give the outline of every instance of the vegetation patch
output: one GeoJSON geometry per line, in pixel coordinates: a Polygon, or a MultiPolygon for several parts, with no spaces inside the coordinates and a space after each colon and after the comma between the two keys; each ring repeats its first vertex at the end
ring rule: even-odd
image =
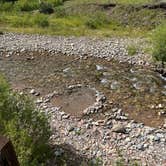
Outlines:
{"type": "Polygon", "coordinates": [[[113,0],[109,2],[109,4],[107,0],[98,1],[100,0],[92,0],[88,1],[86,0],[71,0],[67,1],[65,0],[55,0],[41,1],[41,2],[33,0],[18,0],[14,2],[12,1],[5,1],[0,0],[0,23],[3,30],[14,31],[18,32],[50,34],[59,35],[73,35],[80,36],[87,35],[104,36],[108,37],[113,36],[144,36],[149,35],[152,30],[165,21],[165,11],[160,9],[155,10],[146,8],[143,8],[143,6],[153,2],[150,0],[145,1],[121,0],[117,1],[113,0]],[[116,4],[116,6],[109,8],[110,3],[116,4]],[[108,6],[108,8],[104,8],[103,6],[108,6]],[[44,28],[47,27],[47,30],[44,28]]]}
{"type": "Polygon", "coordinates": [[[166,62],[166,25],[161,25],[163,26],[158,27],[155,31],[153,38],[153,46],[154,44],[153,56],[157,61],[161,61],[164,65],[164,62],[166,62]]]}
{"type": "Polygon", "coordinates": [[[129,45],[127,48],[128,54],[129,56],[133,56],[134,55],[137,53],[137,47],[134,45],[129,45]]]}
{"type": "Polygon", "coordinates": [[[50,129],[47,117],[33,106],[32,102],[28,97],[24,95],[20,95],[9,90],[9,87],[5,80],[4,80],[1,75],[0,80],[0,122],[1,120],[0,129],[0,134],[6,136],[11,140],[14,145],[21,166],[27,166],[46,165],[46,163],[51,156],[51,150],[49,146],[48,141],[50,137],[50,129]]]}
{"type": "Polygon", "coordinates": [[[96,13],[92,16],[88,18],[90,19],[87,19],[85,23],[85,24],[88,28],[95,29],[96,29],[106,24],[109,24],[109,20],[107,16],[105,16],[107,15],[101,12],[99,13],[100,12],[96,13]]]}

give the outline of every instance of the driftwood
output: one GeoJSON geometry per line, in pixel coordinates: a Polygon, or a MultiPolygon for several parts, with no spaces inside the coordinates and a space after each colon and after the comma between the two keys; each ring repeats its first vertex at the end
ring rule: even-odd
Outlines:
{"type": "Polygon", "coordinates": [[[14,150],[14,148],[10,140],[2,136],[0,136],[0,166],[19,166],[18,160],[17,159],[16,154],[14,150]]]}

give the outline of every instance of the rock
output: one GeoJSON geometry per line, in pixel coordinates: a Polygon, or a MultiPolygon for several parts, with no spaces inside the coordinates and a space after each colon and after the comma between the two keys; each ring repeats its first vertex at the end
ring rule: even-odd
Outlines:
{"type": "Polygon", "coordinates": [[[156,137],[160,139],[165,137],[164,136],[164,135],[160,133],[158,133],[157,132],[156,137]]]}
{"type": "Polygon", "coordinates": [[[44,101],[41,99],[37,99],[35,103],[38,104],[40,104],[44,101]]]}
{"type": "Polygon", "coordinates": [[[127,120],[129,119],[125,116],[120,116],[120,120],[127,120]]]}
{"type": "Polygon", "coordinates": [[[103,80],[102,78],[101,82],[100,80],[101,84],[108,84],[110,82],[108,80],[104,78],[103,80]]]}
{"type": "Polygon", "coordinates": [[[91,128],[91,124],[89,123],[88,123],[85,125],[86,129],[90,129],[91,128]]]}
{"type": "Polygon", "coordinates": [[[60,148],[61,149],[56,150],[54,153],[55,156],[58,157],[62,156],[64,152],[64,150],[60,148]]]}
{"type": "Polygon", "coordinates": [[[11,56],[12,55],[8,54],[4,56],[7,58],[11,56]]]}
{"type": "Polygon", "coordinates": [[[83,111],[84,116],[85,115],[93,114],[95,111],[95,107],[91,106],[87,108],[83,111]]]}
{"type": "Polygon", "coordinates": [[[144,150],[144,146],[141,144],[139,144],[135,147],[139,150],[144,150]]]}
{"type": "Polygon", "coordinates": [[[165,107],[161,104],[159,104],[158,107],[158,108],[162,109],[160,108],[164,108],[165,107]]]}
{"type": "Polygon", "coordinates": [[[63,72],[66,73],[70,72],[71,70],[70,66],[69,68],[64,69],[63,72]]]}
{"type": "Polygon", "coordinates": [[[154,137],[154,141],[160,141],[160,137],[156,136],[154,137]]]}
{"type": "Polygon", "coordinates": [[[27,57],[26,60],[34,60],[34,57],[27,57]]]}
{"type": "Polygon", "coordinates": [[[119,82],[115,81],[113,81],[110,86],[111,89],[113,90],[117,90],[120,86],[119,82]]]}
{"type": "Polygon", "coordinates": [[[97,95],[96,100],[96,102],[101,102],[99,101],[103,102],[107,99],[106,98],[104,95],[97,95]]]}
{"type": "Polygon", "coordinates": [[[149,138],[152,142],[154,141],[158,142],[156,141],[160,141],[160,137],[154,135],[150,135],[149,138]]]}
{"type": "Polygon", "coordinates": [[[70,115],[69,114],[67,115],[63,115],[62,118],[65,119],[69,119],[70,115]]]}
{"type": "Polygon", "coordinates": [[[36,92],[34,89],[31,89],[29,93],[34,95],[36,92]]]}
{"type": "Polygon", "coordinates": [[[75,128],[73,126],[69,126],[68,125],[67,130],[70,132],[74,131],[75,128]]]}
{"type": "Polygon", "coordinates": [[[163,128],[166,129],[166,118],[164,121],[163,128]]]}
{"type": "Polygon", "coordinates": [[[31,89],[29,93],[36,96],[40,96],[40,92],[36,92],[35,89],[31,89]]]}
{"type": "Polygon", "coordinates": [[[112,130],[112,131],[117,133],[121,133],[125,134],[126,133],[126,129],[124,125],[122,124],[115,124],[117,125],[113,125],[112,130]]]}
{"type": "Polygon", "coordinates": [[[33,95],[37,96],[40,96],[40,92],[37,92],[33,95]]]}
{"type": "Polygon", "coordinates": [[[104,67],[99,65],[96,65],[96,69],[99,71],[104,69],[104,67]]]}

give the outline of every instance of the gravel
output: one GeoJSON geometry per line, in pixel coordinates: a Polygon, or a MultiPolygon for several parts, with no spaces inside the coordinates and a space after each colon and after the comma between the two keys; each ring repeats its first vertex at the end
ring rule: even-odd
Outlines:
{"type": "MultiPolygon", "coordinates": [[[[11,56],[13,52],[18,51],[23,52],[29,50],[33,51],[38,50],[45,50],[52,54],[60,53],[68,55],[77,55],[81,57],[85,58],[88,56],[93,56],[101,58],[105,58],[108,60],[115,59],[121,62],[128,62],[132,64],[139,64],[148,65],[151,60],[148,55],[143,52],[141,47],[146,47],[146,41],[143,39],[118,38],[100,39],[95,38],[79,37],[65,37],[61,36],[55,37],[35,35],[30,35],[11,33],[5,33],[4,35],[0,35],[0,52],[1,52],[5,50],[6,52],[6,57],[7,57],[11,56]],[[130,45],[137,45],[139,49],[138,48],[137,54],[133,56],[129,56],[128,54],[127,47],[130,45]]],[[[96,66],[99,70],[100,70],[100,66],[96,66]]]]}

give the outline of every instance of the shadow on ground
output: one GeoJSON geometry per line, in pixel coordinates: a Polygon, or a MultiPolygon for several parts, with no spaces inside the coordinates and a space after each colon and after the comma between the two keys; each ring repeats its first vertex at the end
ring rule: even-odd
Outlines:
{"type": "Polygon", "coordinates": [[[62,144],[60,145],[56,145],[53,147],[54,151],[54,156],[49,165],[47,166],[97,166],[102,165],[101,161],[98,159],[90,159],[86,156],[84,155],[80,155],[78,150],[77,150],[72,146],[68,144],[62,144]]]}

